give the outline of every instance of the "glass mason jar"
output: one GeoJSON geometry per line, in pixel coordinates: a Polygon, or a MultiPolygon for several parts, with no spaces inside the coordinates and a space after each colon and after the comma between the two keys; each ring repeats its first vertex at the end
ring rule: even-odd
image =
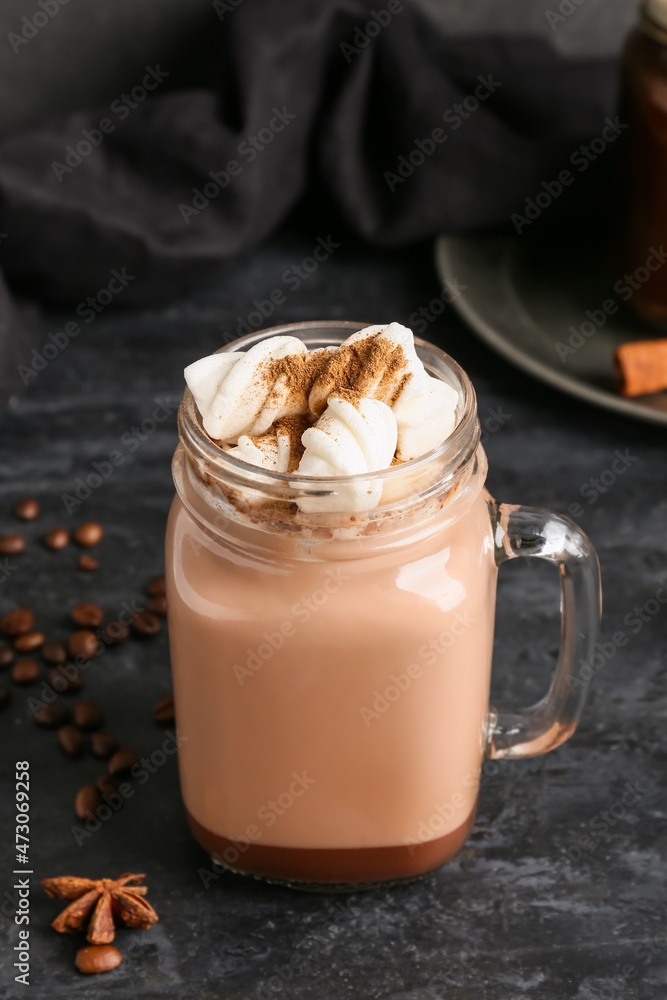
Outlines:
{"type": "MultiPolygon", "coordinates": [[[[481,766],[485,757],[524,757],[547,752],[569,738],[578,723],[587,677],[572,678],[592,651],[599,623],[600,590],[597,558],[587,538],[571,520],[540,509],[497,504],[485,489],[486,465],[473,388],[460,366],[433,345],[416,339],[417,352],[429,373],[446,381],[459,392],[458,425],[449,439],[427,455],[376,473],[328,479],[304,479],[259,469],[230,457],[206,435],[189,389],[179,411],[180,442],[172,464],[177,491],[169,519],[166,560],[170,635],[182,793],[192,833],[220,867],[305,888],[339,889],[417,876],[448,861],[463,844],[474,820],[481,766]],[[550,691],[535,707],[500,713],[488,706],[498,565],[517,556],[543,557],[559,566],[562,594],[562,643],[550,691]],[[350,491],[369,497],[368,509],[351,514],[341,510],[350,491]]],[[[313,348],[339,343],[363,324],[321,321],[276,327],[240,339],[222,350],[245,350],[268,336],[292,335],[313,348]]]]}

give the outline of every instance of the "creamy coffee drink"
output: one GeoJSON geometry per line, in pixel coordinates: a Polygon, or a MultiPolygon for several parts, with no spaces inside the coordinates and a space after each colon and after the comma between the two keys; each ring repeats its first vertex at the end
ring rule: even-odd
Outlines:
{"type": "Polygon", "coordinates": [[[170,631],[183,798],[195,837],[220,863],[238,871],[301,883],[350,884],[414,876],[447,861],[463,843],[472,823],[486,738],[496,570],[483,452],[479,449],[470,384],[427,373],[408,329],[392,324],[358,331],[341,343],[312,349],[295,337],[268,337],[245,351],[222,352],[185,369],[190,392],[181,415],[182,440],[174,468],[179,494],[171,511],[167,554],[170,631]]]}
{"type": "Polygon", "coordinates": [[[182,794],[192,832],[219,867],[307,888],[335,890],[418,876],[450,859],[462,845],[473,821],[483,758],[526,757],[550,751],[572,736],[580,716],[587,686],[579,665],[591,661],[600,618],[599,565],[590,541],[570,519],[546,510],[498,503],[485,490],[486,467],[474,392],[467,377],[451,358],[398,324],[369,327],[333,321],[297,324],[254,334],[188,367],[173,470],[177,493],[169,519],[166,566],[169,622],[182,794]],[[490,709],[488,703],[498,565],[517,556],[545,559],[557,567],[561,586],[561,647],[550,689],[535,705],[509,711],[490,709]]]}

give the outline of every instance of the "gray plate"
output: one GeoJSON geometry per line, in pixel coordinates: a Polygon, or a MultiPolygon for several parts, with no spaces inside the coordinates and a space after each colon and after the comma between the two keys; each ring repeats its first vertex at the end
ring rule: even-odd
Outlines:
{"type": "Polygon", "coordinates": [[[616,278],[608,264],[604,245],[584,237],[564,241],[547,234],[540,239],[525,233],[519,237],[440,237],[436,243],[436,265],[441,279],[451,287],[466,286],[452,301],[461,315],[486,342],[518,367],[562,390],[600,406],[657,423],[667,424],[667,392],[628,400],[614,392],[613,352],[620,343],[656,336],[656,329],[635,316],[614,287],[616,278]],[[570,339],[583,323],[591,323],[588,310],[599,320],[605,315],[600,305],[611,298],[620,307],[590,336],[574,336],[572,344],[584,343],[561,360],[555,344],[571,346],[570,339]]]}

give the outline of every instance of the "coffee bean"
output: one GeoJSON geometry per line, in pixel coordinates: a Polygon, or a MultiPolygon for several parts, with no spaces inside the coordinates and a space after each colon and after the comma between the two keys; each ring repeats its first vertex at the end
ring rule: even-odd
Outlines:
{"type": "Polygon", "coordinates": [[[26,543],[25,538],[21,535],[16,533],[12,533],[0,536],[0,554],[7,555],[13,555],[18,554],[24,551],[26,547],[26,543]]]}
{"type": "Polygon", "coordinates": [[[26,521],[34,520],[39,515],[40,507],[39,503],[36,499],[27,497],[21,499],[15,504],[14,511],[15,515],[21,520],[26,521]]]}
{"type": "Polygon", "coordinates": [[[164,723],[173,721],[175,716],[174,713],[174,697],[171,695],[163,698],[156,702],[153,709],[154,718],[158,722],[164,723]]]}
{"type": "Polygon", "coordinates": [[[16,638],[14,644],[16,650],[22,652],[29,652],[39,648],[44,642],[45,637],[42,633],[33,631],[25,633],[16,638]]]}
{"type": "Polygon", "coordinates": [[[161,616],[165,615],[167,611],[167,603],[165,595],[157,595],[149,598],[146,609],[149,613],[161,616]]]}
{"type": "Polygon", "coordinates": [[[122,961],[122,955],[116,948],[110,945],[91,945],[80,948],[75,957],[75,967],[83,974],[96,974],[112,970],[119,966],[122,961]]]}
{"type": "Polygon", "coordinates": [[[109,733],[100,731],[92,733],[90,740],[90,744],[91,752],[96,756],[105,759],[111,757],[119,747],[118,739],[109,733]]]}
{"type": "Polygon", "coordinates": [[[6,668],[14,661],[15,657],[14,651],[9,645],[2,645],[0,648],[0,669],[6,668]]]}
{"type": "Polygon", "coordinates": [[[32,659],[23,659],[16,662],[12,669],[12,680],[18,684],[28,684],[33,683],[39,678],[40,670],[38,663],[32,659]]]}
{"type": "Polygon", "coordinates": [[[121,748],[114,753],[109,761],[108,770],[111,775],[127,771],[133,766],[138,763],[138,758],[136,753],[132,750],[128,748],[121,748]]]}
{"type": "Polygon", "coordinates": [[[166,586],[165,575],[157,576],[149,582],[147,589],[148,594],[152,596],[159,595],[165,595],[166,591],[166,586]]]}
{"type": "Polygon", "coordinates": [[[93,603],[87,602],[76,606],[71,612],[71,617],[76,624],[86,628],[93,628],[101,625],[104,617],[102,610],[99,606],[93,603]]]}
{"type": "Polygon", "coordinates": [[[88,555],[81,555],[78,560],[78,568],[84,571],[96,571],[99,567],[99,562],[95,559],[88,555]]]}
{"type": "Polygon", "coordinates": [[[70,532],[63,528],[54,528],[47,533],[44,539],[44,542],[47,547],[53,550],[59,550],[68,546],[70,542],[70,532]]]}
{"type": "Polygon", "coordinates": [[[74,533],[74,538],[77,544],[86,547],[91,547],[97,545],[103,536],[103,529],[98,523],[92,522],[88,522],[79,526],[74,533]]]}
{"type": "Polygon", "coordinates": [[[146,611],[142,611],[133,616],[132,622],[132,626],[137,633],[142,636],[147,636],[156,634],[160,629],[160,620],[156,615],[146,611]]]}
{"type": "Polygon", "coordinates": [[[9,689],[4,685],[0,685],[0,709],[7,707],[11,700],[11,693],[9,689]]]}
{"type": "Polygon", "coordinates": [[[58,731],[58,738],[63,751],[70,756],[77,756],[82,752],[84,745],[84,735],[75,725],[63,725],[58,731]]]}
{"type": "Polygon", "coordinates": [[[35,713],[34,718],[37,724],[46,728],[53,728],[62,726],[65,722],[68,713],[66,708],[57,702],[43,706],[35,713]]]}
{"type": "Polygon", "coordinates": [[[67,649],[63,643],[55,640],[48,640],[43,645],[41,649],[42,656],[47,663],[52,664],[60,664],[65,663],[67,656],[67,649]]]}
{"type": "Polygon", "coordinates": [[[73,715],[75,724],[84,730],[97,729],[104,723],[104,717],[101,709],[94,701],[84,700],[79,702],[74,706],[73,715]]]}
{"type": "Polygon", "coordinates": [[[95,819],[98,810],[102,804],[102,799],[101,794],[96,785],[89,784],[83,786],[77,793],[75,801],[75,813],[80,820],[95,819]]]}
{"type": "Polygon", "coordinates": [[[80,630],[72,633],[68,641],[68,646],[70,654],[74,657],[78,656],[82,656],[89,659],[93,657],[99,648],[99,639],[91,630],[80,630]]]}
{"type": "Polygon", "coordinates": [[[119,621],[113,620],[104,627],[103,634],[105,641],[115,644],[125,641],[130,635],[128,627],[119,621]]]}
{"type": "Polygon", "coordinates": [[[97,786],[104,797],[105,796],[111,796],[117,791],[118,785],[117,780],[107,773],[100,775],[97,781],[97,786]]]}
{"type": "Polygon", "coordinates": [[[58,693],[72,693],[80,690],[83,685],[83,681],[79,670],[71,664],[50,668],[47,674],[47,680],[50,686],[58,693]]]}
{"type": "Polygon", "coordinates": [[[28,609],[22,608],[18,608],[13,611],[5,615],[0,621],[0,629],[6,634],[10,636],[17,636],[29,632],[33,628],[34,620],[33,612],[28,609]]]}

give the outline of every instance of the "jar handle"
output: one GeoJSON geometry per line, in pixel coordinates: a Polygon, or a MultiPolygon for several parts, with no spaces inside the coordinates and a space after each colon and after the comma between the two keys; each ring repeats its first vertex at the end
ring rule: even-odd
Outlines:
{"type": "Polygon", "coordinates": [[[557,666],[547,695],[540,701],[526,709],[510,711],[491,709],[487,753],[490,758],[516,758],[540,755],[557,747],[571,736],[579,721],[592,671],[581,668],[590,661],[598,634],[601,612],[601,590],[598,558],[588,538],[571,519],[544,509],[500,504],[493,507],[497,564],[519,557],[534,557],[558,564],[561,586],[561,639],[557,666]]]}

